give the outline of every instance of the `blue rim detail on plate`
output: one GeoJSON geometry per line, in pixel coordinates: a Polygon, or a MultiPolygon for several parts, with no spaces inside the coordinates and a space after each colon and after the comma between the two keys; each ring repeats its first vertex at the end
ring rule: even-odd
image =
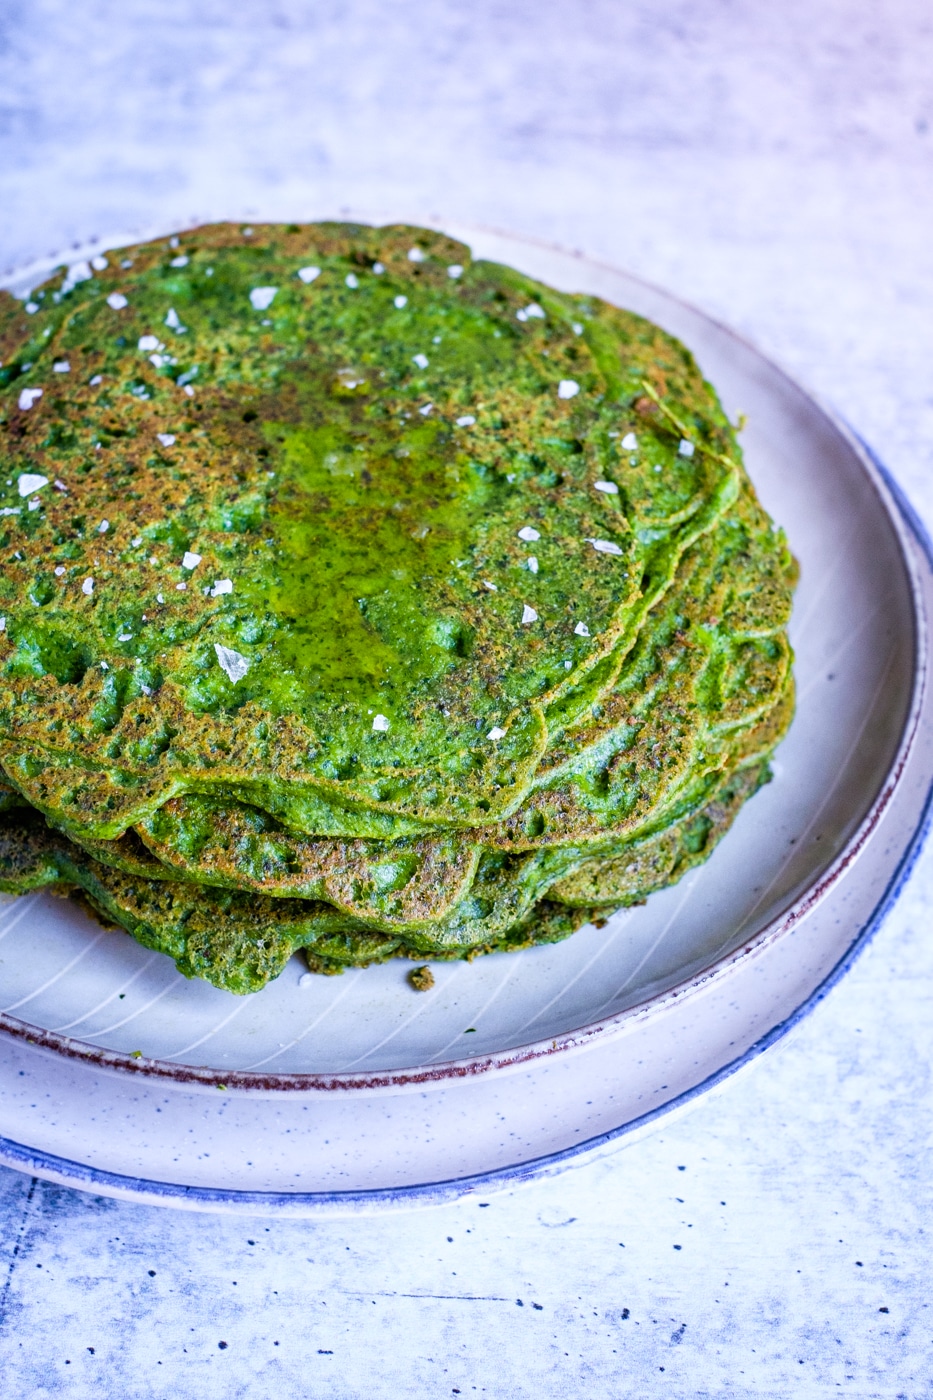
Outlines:
{"type": "MultiPolygon", "coordinates": [[[[488,1190],[497,1191],[552,1175],[589,1154],[644,1129],[665,1115],[687,1107],[766,1052],[806,1018],[843,978],[870,943],[899,896],[917,863],[933,822],[933,785],[929,786],[917,825],[877,905],[844,955],[808,998],[791,1014],[730,1063],[681,1094],[625,1124],[558,1152],[481,1174],[407,1186],[340,1192],[251,1192],[178,1185],[107,1172],[0,1138],[0,1161],[8,1167],[74,1187],[153,1204],[170,1202],[176,1206],[190,1203],[191,1208],[231,1207],[242,1213],[307,1214],[308,1208],[343,1208],[347,1214],[376,1206],[404,1208],[442,1204],[488,1190]]],[[[869,445],[850,429],[887,486],[908,528],[933,569],[933,541],[908,498],[869,445]]]]}

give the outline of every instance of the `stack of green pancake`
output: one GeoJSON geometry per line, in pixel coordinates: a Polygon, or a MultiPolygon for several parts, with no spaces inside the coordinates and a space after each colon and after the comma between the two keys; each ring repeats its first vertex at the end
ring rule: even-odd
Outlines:
{"type": "Polygon", "coordinates": [[[452,958],[552,941],[671,882],[707,855],[766,773],[794,708],[787,628],[795,568],[784,539],[757,502],[727,418],[687,349],[652,324],[591,297],[558,293],[425,229],[331,225],[203,228],[63,269],[23,304],[0,293],[0,764],[4,773],[0,889],[73,892],[180,968],[238,993],[259,989],[300,948],[313,969],[329,972],[395,957],[452,958]]]}

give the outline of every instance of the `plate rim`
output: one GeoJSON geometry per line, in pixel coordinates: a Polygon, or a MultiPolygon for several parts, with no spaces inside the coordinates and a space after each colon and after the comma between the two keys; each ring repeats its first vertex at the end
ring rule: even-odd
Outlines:
{"type": "MultiPolygon", "coordinates": [[[[929,625],[907,533],[913,533],[933,567],[933,544],[912,506],[877,456],[838,413],[744,335],[681,296],[614,265],[553,243],[481,224],[460,224],[455,219],[450,226],[529,245],[625,278],[644,287],[707,321],[776,372],[800,397],[815,406],[852,447],[895,533],[911,596],[915,651],[910,704],[893,758],[866,813],[841,850],[796,898],[729,954],[712,960],[661,993],[607,1016],[562,1033],[503,1050],[425,1065],[375,1071],[279,1072],[226,1071],[115,1051],[54,1031],[50,1031],[0,1011],[0,1035],[100,1071],[134,1076],[188,1090],[219,1090],[236,1095],[285,1096],[364,1092],[370,1094],[430,1088],[491,1074],[509,1073],[555,1055],[581,1052],[596,1041],[604,1042],[700,993],[727,976],[740,963],[761,954],[827,896],[864,847],[895,793],[917,734],[929,666],[929,625]]],[[[58,265],[50,256],[0,275],[0,283],[16,284],[33,271],[58,265]]],[[[78,260],[93,247],[102,248],[107,240],[96,239],[71,252],[78,260]]]]}

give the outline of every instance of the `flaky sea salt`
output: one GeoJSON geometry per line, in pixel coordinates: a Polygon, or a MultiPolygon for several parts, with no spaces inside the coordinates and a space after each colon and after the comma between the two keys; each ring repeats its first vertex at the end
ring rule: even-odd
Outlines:
{"type": "Polygon", "coordinates": [[[88,577],[82,583],[82,593],[89,596],[93,593],[94,587],[94,578],[88,577]]]}
{"type": "Polygon", "coordinates": [[[219,663],[231,682],[235,684],[247,674],[251,663],[246,657],[234,650],[219,644],[215,643],[214,648],[219,663]]]}
{"type": "Polygon", "coordinates": [[[620,445],[624,450],[631,452],[636,451],[638,445],[636,435],[630,431],[622,439],[620,445]]]}
{"type": "Polygon", "coordinates": [[[265,311],[272,303],[277,293],[277,287],[259,287],[251,290],[249,297],[251,304],[256,311],[265,311]]]}
{"type": "Polygon", "coordinates": [[[22,498],[30,496],[48,484],[48,478],[42,475],[30,473],[22,473],[17,479],[18,494],[22,498]]]}
{"type": "Polygon", "coordinates": [[[402,309],[407,305],[408,299],[406,295],[400,294],[394,298],[394,306],[398,309],[402,309]]]}
{"type": "Polygon", "coordinates": [[[524,604],[522,616],[521,620],[522,624],[528,624],[538,620],[538,614],[536,610],[529,605],[524,604]]]}
{"type": "Polygon", "coordinates": [[[229,579],[222,579],[214,582],[210,590],[210,596],[215,597],[232,593],[233,589],[232,581],[229,579]]]}
{"type": "Polygon", "coordinates": [[[410,262],[419,263],[424,261],[426,256],[422,249],[413,246],[408,252],[408,258],[410,262]]]}
{"type": "Polygon", "coordinates": [[[574,634],[583,637],[589,637],[590,633],[588,626],[582,622],[578,622],[574,628],[574,634]]]}
{"type": "Polygon", "coordinates": [[[62,374],[70,372],[70,362],[66,360],[62,360],[53,362],[53,372],[62,374]]]}
{"type": "Polygon", "coordinates": [[[679,455],[688,458],[694,455],[695,448],[693,443],[686,439],[681,439],[679,444],[678,451],[679,455]]]}
{"type": "Polygon", "coordinates": [[[18,399],[18,406],[21,411],[29,411],[42,396],[44,392],[42,388],[24,388],[20,393],[18,399]]]}
{"type": "Polygon", "coordinates": [[[316,266],[308,266],[298,270],[297,276],[306,284],[309,284],[316,280],[321,274],[321,268],[316,266]]]}
{"type": "Polygon", "coordinates": [[[456,264],[448,265],[447,272],[448,277],[455,280],[462,276],[464,269],[462,265],[456,264]]]}
{"type": "Polygon", "coordinates": [[[390,727],[390,722],[388,718],[382,714],[378,714],[373,718],[372,729],[375,732],[387,732],[390,727]]]}
{"type": "Polygon", "coordinates": [[[607,494],[614,495],[618,494],[618,486],[614,483],[603,480],[599,480],[594,483],[594,488],[598,491],[607,494]]]}
{"type": "Polygon", "coordinates": [[[174,445],[176,441],[175,435],[168,433],[157,433],[157,439],[163,447],[170,447],[174,445]]]}
{"type": "Polygon", "coordinates": [[[596,551],[602,553],[619,556],[623,555],[623,550],[615,542],[598,539],[594,539],[587,537],[587,542],[591,543],[596,551]]]}
{"type": "Polygon", "coordinates": [[[412,362],[419,368],[423,370],[429,366],[429,361],[427,356],[424,353],[420,352],[412,356],[412,362]]]}
{"type": "Polygon", "coordinates": [[[487,738],[491,740],[498,740],[505,737],[506,731],[500,727],[495,726],[488,731],[487,738]]]}
{"type": "Polygon", "coordinates": [[[530,525],[525,525],[517,533],[519,539],[528,542],[534,542],[540,539],[540,532],[530,525]]]}
{"type": "Polygon", "coordinates": [[[202,560],[202,555],[190,551],[186,551],[183,557],[182,563],[182,567],[190,571],[195,569],[202,560]]]}
{"type": "Polygon", "coordinates": [[[115,310],[120,310],[125,308],[129,304],[126,296],[121,293],[115,292],[109,295],[106,299],[108,305],[115,310]]]}
{"type": "Polygon", "coordinates": [[[476,421],[475,416],[468,414],[459,417],[455,420],[457,426],[464,427],[473,426],[476,421]]]}
{"type": "Polygon", "coordinates": [[[558,386],[558,398],[567,400],[576,396],[580,390],[579,384],[573,380],[568,379],[561,380],[558,386]]]}

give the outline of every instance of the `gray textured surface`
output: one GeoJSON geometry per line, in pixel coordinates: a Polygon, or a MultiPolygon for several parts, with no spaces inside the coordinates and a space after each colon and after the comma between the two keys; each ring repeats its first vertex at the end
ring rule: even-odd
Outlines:
{"type": "MultiPolygon", "coordinates": [[[[0,9],[0,267],[89,238],[203,214],[312,217],[350,206],[478,220],[585,249],[672,288],[744,331],[835,403],[881,454],[933,523],[933,352],[933,18],[918,0],[698,3],[420,3],[137,0],[131,5],[10,0],[0,9]]],[[[895,912],[856,969],[784,1047],[642,1143],[519,1192],[416,1214],[315,1224],[228,1221],[121,1206],[0,1174],[0,1395],[7,1397],[375,1398],[404,1396],[645,1397],[927,1396],[933,1388],[929,1271],[933,853],[927,853],[895,912]]]]}

